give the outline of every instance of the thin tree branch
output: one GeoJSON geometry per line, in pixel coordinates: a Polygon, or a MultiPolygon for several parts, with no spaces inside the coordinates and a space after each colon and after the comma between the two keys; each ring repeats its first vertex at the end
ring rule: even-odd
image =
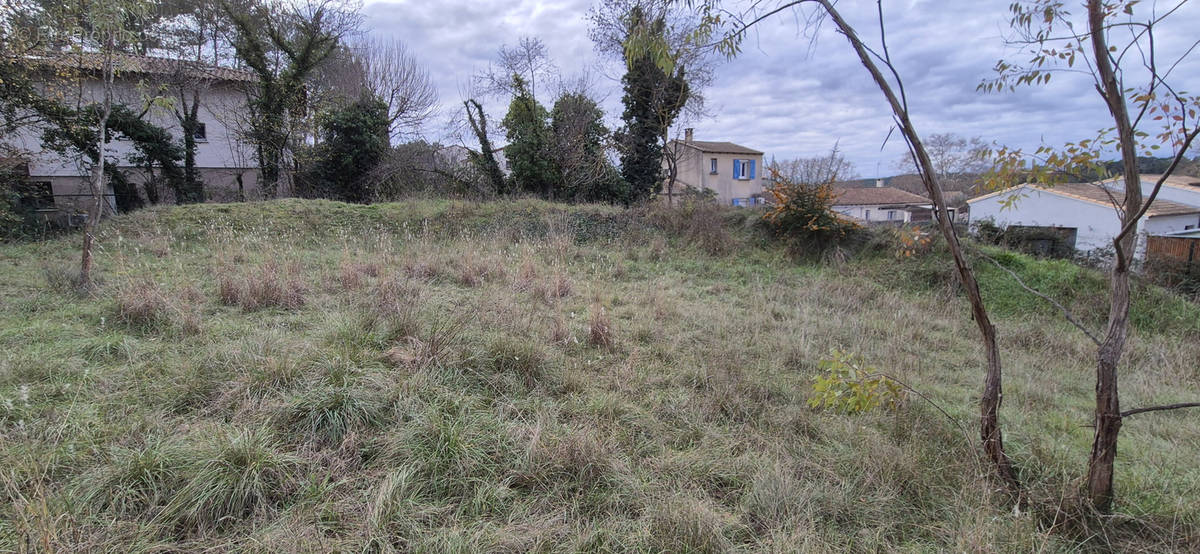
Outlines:
{"type": "Polygon", "coordinates": [[[1141,413],[1171,410],[1187,408],[1200,407],[1200,402],[1188,402],[1142,408],[1129,410],[1119,413],[1122,418],[1141,413]]]}
{"type": "Polygon", "coordinates": [[[1064,306],[1051,297],[1040,292],[1027,285],[1016,273],[993,258],[981,252],[977,251],[978,255],[989,261],[1007,273],[1026,291],[1042,299],[1051,304],[1059,310],[1067,320],[1082,332],[1098,346],[1102,344],[1101,340],[1081,322],[1064,306]]]}

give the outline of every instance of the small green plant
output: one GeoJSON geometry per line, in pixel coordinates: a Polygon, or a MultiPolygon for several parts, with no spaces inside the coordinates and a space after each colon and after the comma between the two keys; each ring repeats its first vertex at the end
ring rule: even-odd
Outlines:
{"type": "Polygon", "coordinates": [[[846,413],[862,413],[882,406],[895,411],[902,404],[904,393],[899,383],[880,373],[874,368],[866,365],[860,357],[835,349],[829,359],[824,359],[819,362],[819,367],[824,373],[815,377],[813,387],[814,394],[808,401],[809,407],[830,409],[846,413]]]}

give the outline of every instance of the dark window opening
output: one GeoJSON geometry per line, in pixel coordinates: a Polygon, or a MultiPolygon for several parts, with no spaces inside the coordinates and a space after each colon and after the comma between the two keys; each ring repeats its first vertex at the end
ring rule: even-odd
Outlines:
{"type": "Polygon", "coordinates": [[[47,181],[34,181],[25,184],[20,196],[20,203],[24,208],[36,210],[49,209],[54,209],[54,196],[51,182],[47,181]]]}
{"type": "Polygon", "coordinates": [[[207,140],[206,123],[196,123],[193,132],[193,139],[199,142],[206,142],[207,140]]]}

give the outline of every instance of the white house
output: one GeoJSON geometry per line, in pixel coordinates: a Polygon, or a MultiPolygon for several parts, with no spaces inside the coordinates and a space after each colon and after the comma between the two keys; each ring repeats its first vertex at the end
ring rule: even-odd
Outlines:
{"type": "MultiPolygon", "coordinates": [[[[1110,181],[1101,184],[1073,183],[1045,186],[1028,183],[968,200],[971,225],[988,220],[1002,228],[1014,226],[1055,229],[1067,237],[1076,251],[1087,252],[1108,248],[1121,229],[1116,206],[1123,196],[1123,190],[1110,181]]],[[[1144,254],[1145,236],[1149,234],[1161,234],[1197,228],[1200,224],[1200,194],[1193,199],[1184,184],[1164,188],[1159,197],[1149,208],[1137,231],[1139,238],[1134,258],[1140,259],[1144,254]],[[1167,200],[1168,190],[1171,198],[1176,200],[1167,200]]],[[[1153,183],[1152,176],[1143,176],[1143,186],[1147,192],[1153,183]]]]}
{"type": "MultiPolygon", "coordinates": [[[[136,111],[146,110],[143,119],[166,130],[178,139],[183,133],[173,110],[181,95],[190,101],[199,98],[197,141],[195,164],[209,200],[224,201],[261,197],[258,181],[258,170],[253,147],[241,139],[238,129],[244,126],[248,116],[245,87],[256,81],[253,73],[165,58],[117,54],[115,61],[114,103],[123,104],[136,111]]],[[[8,152],[17,151],[26,165],[29,180],[38,188],[40,202],[47,211],[72,212],[81,210],[90,193],[88,184],[89,166],[76,156],[62,156],[42,148],[43,126],[27,125],[0,139],[8,152]]],[[[77,97],[84,104],[101,100],[105,94],[100,76],[101,58],[92,52],[34,59],[46,69],[39,87],[43,94],[69,95],[72,104],[77,97]],[[78,81],[63,82],[56,76],[63,68],[79,73],[78,81]]],[[[106,148],[106,158],[118,160],[117,168],[144,193],[145,171],[136,161],[132,142],[117,136],[106,148]]],[[[115,212],[116,206],[110,198],[109,209],[115,212]]]]}
{"type": "Polygon", "coordinates": [[[834,187],[835,200],[832,209],[837,212],[865,222],[880,222],[905,223],[917,220],[929,220],[932,205],[927,198],[895,188],[883,186],[880,181],[873,187],[854,187],[838,186],[834,187]]]}

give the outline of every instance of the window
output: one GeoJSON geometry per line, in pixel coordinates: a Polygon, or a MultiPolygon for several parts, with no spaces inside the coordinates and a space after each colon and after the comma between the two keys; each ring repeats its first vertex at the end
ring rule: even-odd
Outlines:
{"type": "Polygon", "coordinates": [[[870,215],[871,211],[870,209],[866,209],[864,213],[864,220],[869,221],[870,219],[870,215]]]}
{"type": "Polygon", "coordinates": [[[896,211],[894,210],[889,210],[887,214],[887,218],[889,221],[895,219],[896,211]]]}
{"type": "Polygon", "coordinates": [[[710,158],[710,174],[714,175],[718,174],[718,158],[710,158]]]}
{"type": "Polygon", "coordinates": [[[207,142],[206,131],[206,123],[197,123],[194,129],[193,136],[194,140],[198,142],[207,142]]]}
{"type": "Polygon", "coordinates": [[[751,180],[756,178],[756,160],[737,159],[733,159],[733,177],[738,180],[751,180]]]}
{"type": "Polygon", "coordinates": [[[54,196],[51,182],[47,181],[36,181],[27,183],[21,190],[20,199],[20,204],[28,209],[40,210],[41,209],[54,209],[54,196]]]}

